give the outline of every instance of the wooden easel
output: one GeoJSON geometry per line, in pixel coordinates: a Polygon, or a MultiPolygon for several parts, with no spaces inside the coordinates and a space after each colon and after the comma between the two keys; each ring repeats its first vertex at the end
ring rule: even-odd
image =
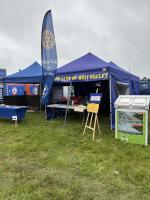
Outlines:
{"type": "Polygon", "coordinates": [[[87,111],[88,113],[84,129],[83,134],[84,136],[86,129],[87,128],[93,131],[93,135],[92,139],[94,140],[96,127],[97,125],[99,133],[101,133],[99,123],[97,113],[98,115],[99,105],[100,104],[89,103],[87,106],[87,111]],[[92,127],[93,120],[94,118],[94,124],[92,127]],[[89,121],[89,126],[88,124],[89,121]]]}

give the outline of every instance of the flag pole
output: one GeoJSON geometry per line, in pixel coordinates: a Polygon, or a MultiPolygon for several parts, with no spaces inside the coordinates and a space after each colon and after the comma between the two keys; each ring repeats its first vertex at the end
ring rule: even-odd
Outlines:
{"type": "Polygon", "coordinates": [[[45,102],[45,119],[47,119],[47,115],[46,108],[47,106],[45,102]]]}

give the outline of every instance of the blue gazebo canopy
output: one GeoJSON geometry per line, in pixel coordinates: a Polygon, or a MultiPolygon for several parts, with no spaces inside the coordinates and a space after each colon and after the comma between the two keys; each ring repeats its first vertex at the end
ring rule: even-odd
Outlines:
{"type": "Polygon", "coordinates": [[[4,83],[42,83],[42,69],[41,65],[37,62],[34,62],[33,64],[22,70],[18,72],[11,75],[5,77],[3,80],[4,83]]]}
{"type": "Polygon", "coordinates": [[[103,60],[96,56],[91,53],[87,53],[87,54],[77,59],[76,59],[69,63],[57,69],[55,80],[55,82],[71,82],[69,81],[75,82],[92,81],[96,81],[100,80],[109,79],[109,77],[110,75],[115,77],[115,79],[120,79],[121,77],[121,81],[128,81],[130,80],[139,81],[139,77],[136,76],[125,70],[114,63],[113,62],[109,62],[109,63],[103,60]]]}
{"type": "Polygon", "coordinates": [[[87,53],[87,54],[77,59],[76,59],[73,61],[57,69],[57,75],[60,74],[79,72],[87,71],[98,70],[101,68],[109,66],[107,65],[109,64],[98,57],[94,55],[91,53],[87,53]]]}

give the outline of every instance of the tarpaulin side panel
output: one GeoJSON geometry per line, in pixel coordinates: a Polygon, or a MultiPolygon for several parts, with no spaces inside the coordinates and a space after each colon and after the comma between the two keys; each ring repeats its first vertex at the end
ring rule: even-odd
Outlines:
{"type": "Polygon", "coordinates": [[[110,87],[111,91],[111,101],[110,99],[111,103],[111,128],[114,128],[115,126],[115,112],[114,103],[116,100],[118,96],[117,92],[116,91],[116,82],[118,81],[124,83],[129,83],[130,94],[132,94],[130,95],[134,94],[138,95],[139,93],[139,81],[135,79],[134,80],[130,80],[130,78],[128,78],[125,76],[126,77],[120,76],[119,77],[117,73],[115,76],[112,72],[113,75],[111,75],[111,89],[110,87]]]}

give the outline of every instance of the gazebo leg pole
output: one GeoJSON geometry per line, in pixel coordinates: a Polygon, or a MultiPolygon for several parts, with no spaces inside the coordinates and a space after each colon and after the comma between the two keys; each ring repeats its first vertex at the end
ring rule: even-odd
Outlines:
{"type": "Polygon", "coordinates": [[[110,127],[112,131],[112,102],[111,99],[112,101],[112,97],[111,88],[112,88],[111,83],[112,85],[111,80],[111,74],[109,77],[109,86],[110,100],[110,127]]]}

